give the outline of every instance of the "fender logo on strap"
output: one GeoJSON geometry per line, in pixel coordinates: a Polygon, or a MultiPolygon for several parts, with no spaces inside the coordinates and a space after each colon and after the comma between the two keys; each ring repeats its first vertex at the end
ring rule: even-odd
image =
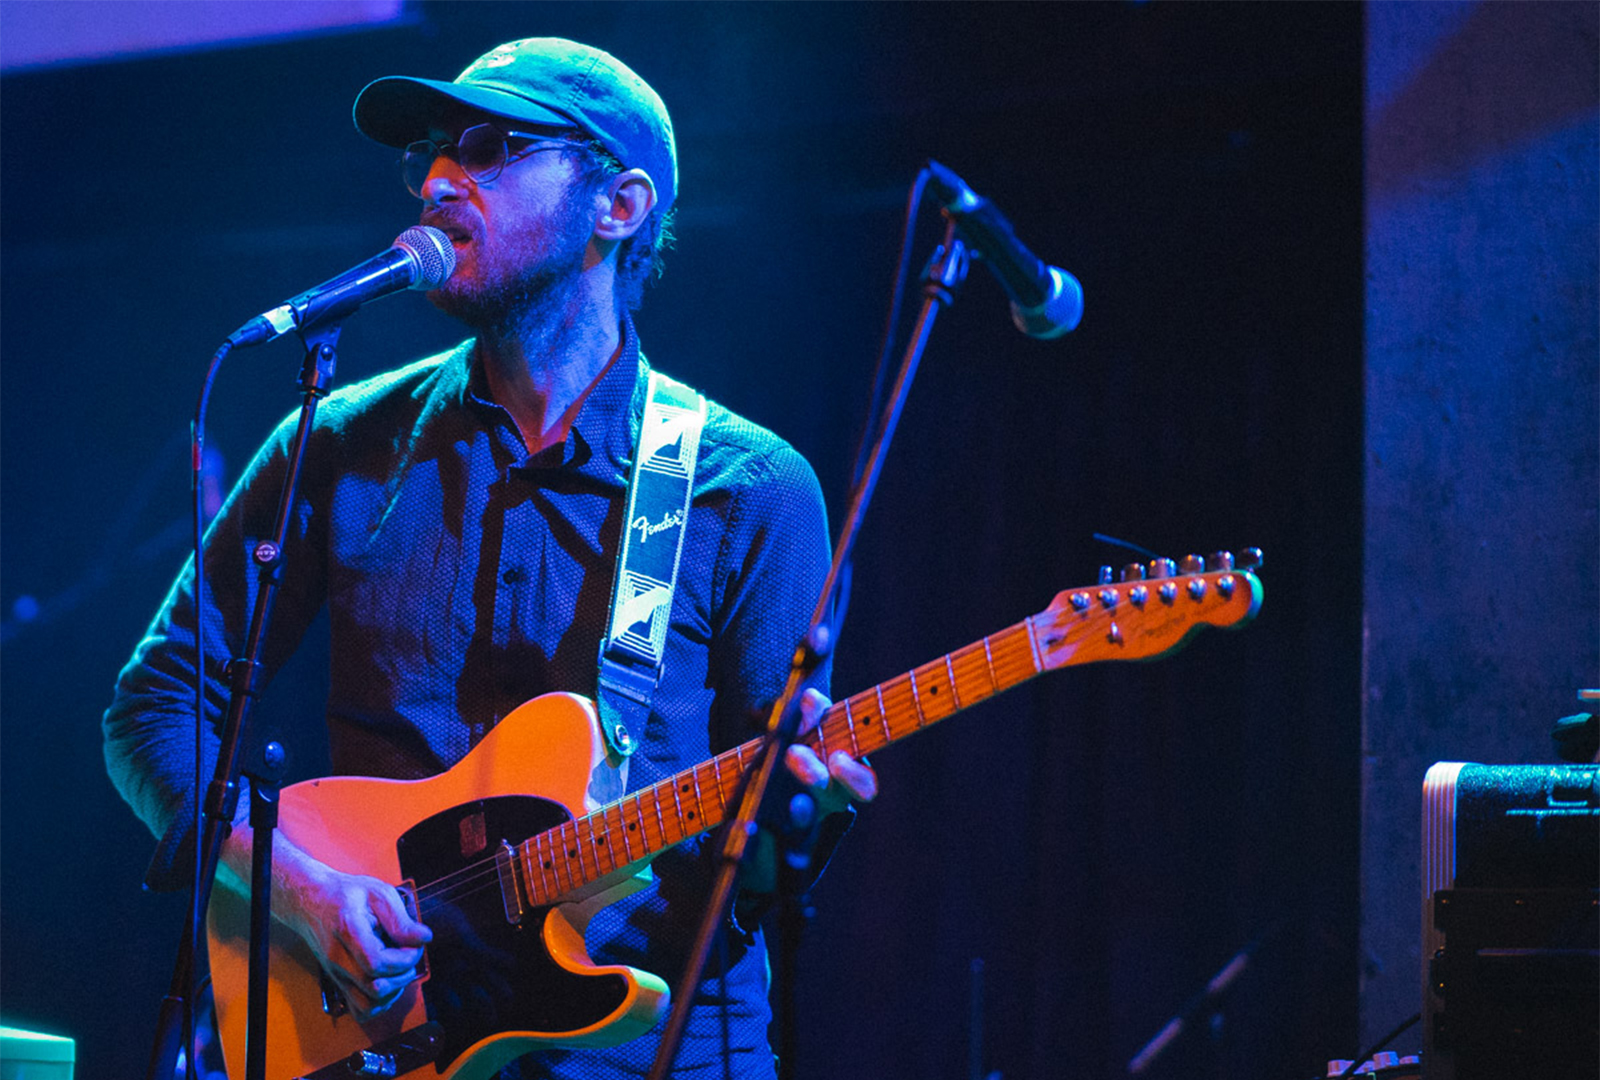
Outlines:
{"type": "Polygon", "coordinates": [[[651,536],[682,525],[684,518],[682,510],[674,510],[668,512],[664,512],[661,521],[651,524],[645,516],[641,515],[630,523],[630,528],[638,531],[638,540],[642,545],[651,536]]]}

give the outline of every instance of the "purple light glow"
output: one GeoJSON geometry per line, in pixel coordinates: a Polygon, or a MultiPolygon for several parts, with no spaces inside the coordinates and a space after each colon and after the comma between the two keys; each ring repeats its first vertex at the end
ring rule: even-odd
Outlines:
{"type": "Polygon", "coordinates": [[[382,25],[404,19],[404,0],[78,0],[69,4],[54,0],[9,0],[0,6],[0,72],[129,57],[144,54],[232,46],[291,36],[382,25]]]}

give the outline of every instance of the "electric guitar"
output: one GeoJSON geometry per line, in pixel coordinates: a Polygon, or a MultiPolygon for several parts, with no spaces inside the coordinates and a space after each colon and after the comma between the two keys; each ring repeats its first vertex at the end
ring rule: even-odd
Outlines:
{"type": "MultiPolygon", "coordinates": [[[[616,769],[588,699],[547,693],[509,713],[463,760],[441,775],[413,782],[337,776],[292,785],[281,792],[280,828],[306,852],[337,869],[393,882],[434,936],[425,951],[424,974],[388,1012],[358,1024],[324,980],[314,955],[296,934],[275,927],[270,949],[267,1066],[268,1080],[394,1075],[428,1062],[447,1080],[480,1080],[522,1054],[543,1048],[617,1045],[650,1029],[667,1008],[668,988],[657,975],[628,967],[595,965],[586,954],[583,932],[594,912],[650,883],[649,862],[660,852],[720,825],[761,740],[753,740],[654,785],[603,804],[594,792],[617,788],[616,769]]],[[[1254,549],[1239,570],[1223,552],[1208,573],[1198,559],[1183,564],[1194,572],[1062,591],[1044,612],[831,706],[804,740],[824,758],[839,749],[859,758],[1048,670],[1099,661],[1151,659],[1173,651],[1199,626],[1239,626],[1255,616],[1263,596],[1254,549]]],[[[209,913],[209,946],[218,1016],[230,1076],[244,1076],[249,901],[227,890],[215,890],[209,913]]]]}

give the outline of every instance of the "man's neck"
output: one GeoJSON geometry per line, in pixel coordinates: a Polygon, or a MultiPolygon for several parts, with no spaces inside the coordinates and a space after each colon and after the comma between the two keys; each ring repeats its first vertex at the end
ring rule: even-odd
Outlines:
{"type": "Polygon", "coordinates": [[[608,296],[601,304],[574,296],[571,303],[528,314],[512,328],[497,328],[480,332],[477,348],[493,399],[510,413],[530,454],[564,442],[587,394],[622,349],[620,325],[608,296]]]}

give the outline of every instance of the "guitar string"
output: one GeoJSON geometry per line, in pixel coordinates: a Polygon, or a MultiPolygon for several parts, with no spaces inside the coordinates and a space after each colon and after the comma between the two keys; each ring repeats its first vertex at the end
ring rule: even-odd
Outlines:
{"type": "MultiPolygon", "coordinates": [[[[846,737],[858,750],[863,732],[871,743],[868,753],[1014,686],[1043,671],[1046,666],[1033,653],[1031,617],[831,706],[813,732],[812,748],[826,750],[830,741],[839,746],[846,737]],[[953,708],[930,719],[921,703],[917,674],[936,674],[941,665],[949,678],[953,708]],[[990,688],[962,697],[955,683],[955,663],[975,659],[982,650],[990,688]],[[909,691],[908,700],[880,710],[875,720],[870,705],[874,700],[883,707],[885,692],[892,696],[909,691]],[[895,733],[907,716],[915,723],[909,732],[895,733]],[[883,742],[876,742],[879,723],[883,725],[883,742]],[[862,705],[863,719],[856,720],[853,712],[862,705]],[[906,714],[897,721],[888,714],[898,711],[906,714]],[[995,651],[1003,653],[997,663],[995,651]]],[[[649,853],[648,815],[643,814],[642,797],[650,794],[659,815],[663,791],[671,789],[684,835],[673,841],[663,827],[659,852],[713,826],[688,830],[677,797],[677,784],[687,774],[695,785],[697,803],[704,805],[699,789],[700,771],[711,764],[715,791],[725,813],[727,801],[717,764],[725,758],[739,760],[756,745],[753,740],[636,794],[644,830],[641,835],[649,853]]],[[[419,912],[489,888],[488,880],[500,878],[498,853],[467,865],[415,889],[419,912]]],[[[576,844],[580,826],[587,821],[592,837],[598,822],[603,835],[611,829],[606,820],[613,806],[625,824],[626,820],[619,802],[536,835],[531,841],[559,834],[564,843],[551,846],[577,889],[606,874],[589,875],[576,844]],[[578,874],[572,874],[571,859],[578,859],[578,874]]],[[[1068,634],[1089,631],[1102,613],[1092,609],[1087,620],[1067,627],[1068,634]]],[[[553,863],[540,868],[548,871],[559,888],[561,872],[553,863]]],[[[597,872],[601,855],[597,849],[593,854],[597,872]]],[[[936,694],[938,681],[936,677],[928,684],[936,694]]]]}
{"type": "MultiPolygon", "coordinates": [[[[416,897],[419,910],[432,910],[449,900],[456,900],[488,888],[500,879],[499,852],[475,861],[417,888],[416,897]]],[[[903,711],[909,716],[923,713],[916,695],[914,680],[915,671],[925,671],[975,657],[984,644],[981,640],[948,654],[944,657],[847,699],[852,702],[887,691],[892,695],[901,690],[911,691],[912,699],[889,711],[903,711]]],[[[560,833],[563,844],[553,846],[562,862],[566,864],[568,879],[587,878],[574,888],[594,881],[582,867],[581,855],[565,841],[577,841],[578,825],[589,821],[592,834],[596,820],[600,823],[603,831],[610,831],[604,820],[613,807],[608,807],[581,818],[564,823],[530,839],[560,833]],[[572,859],[579,859],[580,873],[574,876],[570,868],[572,859]],[[568,848],[564,858],[558,854],[562,847],[568,848]]],[[[827,709],[816,731],[819,736],[813,741],[823,746],[832,741],[836,745],[856,732],[857,741],[863,729],[867,729],[869,738],[875,739],[878,733],[870,710],[863,710],[865,718],[851,725],[851,710],[842,702],[827,709]]],[[[1008,654],[994,670],[1000,684],[967,699],[973,705],[1001,690],[1012,686],[1037,670],[1030,657],[1018,655],[1016,651],[1008,649],[1008,654]]],[[[696,774],[707,765],[725,758],[736,759],[755,746],[753,741],[719,756],[689,771],[696,774]]],[[[658,788],[676,788],[680,778],[672,777],[640,792],[640,797],[655,792],[654,801],[663,802],[658,788]]],[[[692,834],[673,840],[664,835],[657,851],[672,846],[692,834]]],[[[1024,623],[990,635],[990,641],[1022,628],[1024,623]]],[[[715,788],[720,802],[726,804],[727,798],[718,781],[715,788]]],[[[546,866],[553,878],[559,883],[560,873],[554,866],[546,866]]],[[[868,748],[868,753],[888,744],[889,738],[882,743],[868,748]]],[[[891,720],[891,729],[904,723],[903,719],[898,723],[891,720]]],[[[942,719],[952,714],[953,710],[932,720],[942,719]]],[[[641,837],[649,847],[648,832],[641,837]]],[[[596,851],[597,869],[599,855],[596,851]]],[[[911,730],[918,730],[920,723],[911,730]]]]}

